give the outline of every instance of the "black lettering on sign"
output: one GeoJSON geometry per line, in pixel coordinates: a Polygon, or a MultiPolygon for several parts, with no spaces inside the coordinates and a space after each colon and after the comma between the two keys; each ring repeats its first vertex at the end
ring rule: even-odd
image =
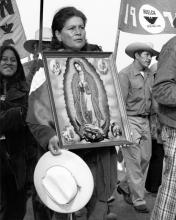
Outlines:
{"type": "Polygon", "coordinates": [[[12,1],[10,0],[0,0],[0,15],[3,19],[5,16],[5,8],[8,13],[8,14],[12,15],[10,14],[14,14],[14,9],[13,8],[12,1]]]}
{"type": "Polygon", "coordinates": [[[143,12],[144,14],[149,15],[156,15],[155,11],[153,10],[145,10],[144,8],[143,12]]]}

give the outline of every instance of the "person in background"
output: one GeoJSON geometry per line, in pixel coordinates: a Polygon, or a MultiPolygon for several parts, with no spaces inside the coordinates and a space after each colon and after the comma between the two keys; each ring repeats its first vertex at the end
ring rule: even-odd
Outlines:
{"type": "MultiPolygon", "coordinates": [[[[35,33],[35,39],[28,40],[24,42],[24,47],[29,53],[33,55],[33,59],[27,62],[23,63],[23,67],[27,81],[30,87],[30,85],[32,80],[35,74],[40,68],[41,67],[43,67],[43,63],[41,59],[39,57],[39,31],[38,29],[35,33]]],[[[49,50],[50,48],[50,44],[52,35],[51,33],[51,29],[47,27],[43,27],[42,38],[42,50],[49,50]]]]}
{"type": "MultiPolygon", "coordinates": [[[[109,213],[111,218],[112,219],[116,219],[116,215],[109,212],[109,204],[108,200],[111,196],[116,187],[117,175],[117,155],[115,147],[109,147],[76,150],[74,152],[82,158],[88,165],[92,172],[94,178],[95,186],[93,194],[87,205],[82,209],[74,214],[74,219],[87,220],[106,220],[109,213]]],[[[35,81],[37,77],[42,78],[42,82],[36,90],[33,89],[34,81],[32,81],[30,98],[29,99],[29,105],[30,107],[28,113],[27,121],[31,131],[40,145],[41,154],[49,150],[54,155],[58,155],[60,152],[59,141],[54,128],[54,124],[50,108],[48,111],[49,101],[47,87],[43,69],[38,72],[37,71],[35,81]],[[42,102],[41,108],[43,115],[47,120],[45,124],[42,124],[36,116],[34,105],[34,100],[36,96],[36,93],[41,94],[38,100],[42,102]],[[40,100],[42,96],[44,100],[40,100]],[[50,115],[46,113],[50,111],[50,115]]],[[[66,7],[59,10],[54,16],[52,23],[52,33],[53,35],[51,45],[51,49],[55,51],[79,52],[80,51],[101,51],[100,47],[96,45],[88,43],[86,39],[86,32],[85,28],[87,19],[82,12],[74,7],[66,7]]],[[[45,208],[45,214],[43,211],[42,204],[38,203],[38,219],[51,219],[52,217],[51,210],[45,208]]],[[[55,217],[59,219],[64,219],[64,214],[54,213],[55,217]]]]}
{"type": "Polygon", "coordinates": [[[123,96],[126,107],[127,115],[131,129],[132,133],[133,139],[134,144],[128,147],[122,147],[122,151],[126,167],[126,175],[125,179],[121,181],[117,187],[117,191],[123,195],[125,201],[129,204],[133,205],[135,210],[142,213],[148,213],[149,211],[144,197],[145,189],[145,177],[150,159],[151,155],[151,137],[149,123],[149,118],[151,107],[151,102],[152,96],[151,92],[153,83],[153,75],[149,68],[148,68],[151,62],[153,56],[158,55],[158,52],[153,49],[151,43],[135,42],[128,45],[125,50],[126,54],[132,58],[133,58],[134,62],[119,72],[119,77],[123,96]]]}
{"type": "MultiPolygon", "coordinates": [[[[161,124],[158,117],[158,105],[154,98],[153,99],[151,112],[150,119],[150,124],[152,140],[152,153],[149,165],[147,176],[146,180],[145,185],[146,190],[154,196],[156,196],[158,191],[158,189],[161,184],[162,178],[163,162],[164,156],[164,152],[162,140],[161,135],[161,124]]],[[[157,71],[157,62],[150,67],[150,69],[154,75],[154,79],[157,71]]],[[[156,60],[158,60],[158,56],[157,55],[156,60]]]]}
{"type": "Polygon", "coordinates": [[[0,220],[23,220],[26,210],[26,203],[30,189],[31,175],[29,178],[30,169],[28,165],[30,165],[31,157],[35,157],[35,151],[33,148],[35,142],[25,122],[27,111],[28,95],[29,89],[27,85],[23,68],[17,50],[12,46],[0,46],[0,220]]]}
{"type": "MultiPolygon", "coordinates": [[[[154,208],[151,215],[151,220],[174,220],[176,216],[176,162],[176,100],[176,40],[176,36],[175,36],[165,43],[161,50],[158,61],[158,67],[153,88],[153,95],[155,99],[159,106],[158,110],[159,114],[159,118],[162,125],[162,135],[161,133],[164,149],[164,158],[165,166],[163,174],[161,186],[160,186],[155,203],[154,208]]],[[[176,28],[176,17],[173,22],[174,27],[176,28]]]]}

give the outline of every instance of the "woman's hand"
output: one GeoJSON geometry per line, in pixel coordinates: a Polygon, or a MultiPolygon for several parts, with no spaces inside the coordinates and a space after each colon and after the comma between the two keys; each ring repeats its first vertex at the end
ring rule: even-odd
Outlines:
{"type": "Polygon", "coordinates": [[[54,155],[58,155],[61,154],[60,148],[58,144],[59,142],[59,140],[57,136],[56,135],[54,136],[51,138],[50,138],[48,146],[49,151],[54,155]]]}

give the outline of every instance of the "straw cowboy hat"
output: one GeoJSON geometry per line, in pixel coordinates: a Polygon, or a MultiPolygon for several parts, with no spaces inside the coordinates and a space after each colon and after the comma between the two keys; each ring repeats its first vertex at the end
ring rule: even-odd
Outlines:
{"type": "Polygon", "coordinates": [[[132,58],[134,58],[134,56],[135,52],[140,51],[148,51],[150,52],[152,56],[157,56],[159,55],[159,51],[158,53],[157,51],[153,49],[153,47],[152,43],[151,43],[135,42],[130,44],[126,47],[125,52],[126,54],[132,58]]]}
{"type": "MultiPolygon", "coordinates": [[[[38,29],[35,33],[35,39],[32,40],[28,40],[24,42],[24,45],[23,45],[26,50],[30,53],[35,53],[36,48],[36,44],[37,46],[39,43],[39,31],[38,29]]],[[[49,44],[51,42],[52,36],[51,29],[47,27],[43,27],[42,38],[42,44],[44,47],[44,44],[49,44]]]]}
{"type": "Polygon", "coordinates": [[[61,150],[61,154],[56,156],[52,155],[50,152],[45,153],[39,160],[35,168],[34,175],[34,184],[37,192],[42,202],[49,208],[57,212],[62,213],[72,213],[77,211],[84,207],[90,199],[92,195],[94,186],[93,177],[91,172],[89,168],[85,162],[81,158],[75,154],[67,150],[61,150]]]}

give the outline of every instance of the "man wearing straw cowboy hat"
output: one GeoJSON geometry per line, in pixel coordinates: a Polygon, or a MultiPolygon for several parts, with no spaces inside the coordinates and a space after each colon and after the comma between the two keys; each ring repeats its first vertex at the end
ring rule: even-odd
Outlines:
{"type": "Polygon", "coordinates": [[[151,43],[135,42],[130,44],[126,47],[125,51],[127,55],[134,59],[133,63],[128,66],[119,72],[119,77],[120,81],[123,95],[126,106],[127,114],[133,137],[134,145],[124,148],[122,146],[122,151],[124,159],[126,166],[126,180],[122,181],[117,187],[117,191],[124,196],[124,200],[128,203],[134,206],[134,209],[138,212],[144,213],[148,213],[149,211],[146,205],[146,202],[144,197],[145,189],[144,187],[145,177],[151,155],[151,137],[148,116],[149,118],[151,103],[151,93],[153,82],[153,76],[152,72],[148,68],[151,62],[152,57],[158,55],[158,51],[154,50],[151,43]]]}
{"type": "MultiPolygon", "coordinates": [[[[157,73],[155,79],[155,83],[153,87],[153,95],[159,105],[159,117],[162,124],[162,138],[164,146],[165,162],[165,169],[163,175],[161,186],[160,186],[153,211],[152,210],[151,220],[175,220],[176,214],[176,36],[172,37],[162,48],[159,56],[157,73]]],[[[173,21],[173,25],[176,29],[176,17],[173,21]]]]}

